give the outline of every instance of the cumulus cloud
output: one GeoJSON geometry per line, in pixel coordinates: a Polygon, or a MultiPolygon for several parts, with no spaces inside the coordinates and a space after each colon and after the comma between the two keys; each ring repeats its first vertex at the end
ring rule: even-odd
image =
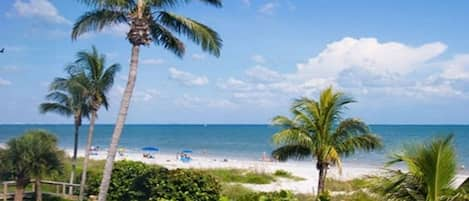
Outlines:
{"type": "Polygon", "coordinates": [[[297,65],[298,73],[308,77],[334,77],[344,70],[353,67],[357,67],[381,74],[389,73],[406,74],[415,70],[420,67],[425,63],[443,53],[447,48],[445,44],[439,42],[429,43],[416,47],[408,46],[404,44],[396,42],[387,42],[381,43],[375,38],[363,38],[357,39],[348,37],[336,42],[329,43],[326,48],[317,55],[311,58],[305,63],[301,63],[297,65]]]}
{"type": "Polygon", "coordinates": [[[465,97],[469,90],[469,69],[469,55],[459,55],[450,60],[437,63],[442,66],[441,71],[434,74],[428,73],[422,73],[418,70],[436,66],[435,60],[447,49],[446,45],[440,42],[434,42],[416,46],[411,46],[397,42],[381,42],[374,38],[353,38],[347,37],[329,44],[321,51],[304,62],[296,64],[296,70],[286,73],[281,73],[264,66],[258,65],[246,70],[244,78],[230,78],[218,81],[218,88],[232,93],[232,97],[236,100],[273,100],[277,102],[294,97],[305,96],[313,96],[326,87],[331,86],[356,94],[371,96],[403,96],[415,98],[422,98],[432,96],[454,96],[465,97]]]}
{"type": "Polygon", "coordinates": [[[175,68],[169,68],[170,78],[177,81],[186,86],[202,86],[208,84],[209,81],[207,77],[205,76],[201,76],[195,75],[191,73],[179,70],[178,70],[175,68]]]}
{"type": "Polygon", "coordinates": [[[156,58],[147,58],[149,59],[144,59],[142,60],[142,64],[151,65],[159,65],[164,63],[165,61],[162,59],[158,58],[154,59],[156,58]]]}
{"type": "Polygon", "coordinates": [[[12,84],[11,81],[3,79],[4,78],[0,78],[0,86],[8,86],[12,84]]]}
{"type": "Polygon", "coordinates": [[[72,24],[69,20],[64,17],[60,15],[56,7],[52,3],[47,0],[32,0],[26,1],[20,0],[16,0],[13,5],[15,13],[20,16],[25,17],[38,18],[43,19],[51,23],[64,24],[72,24]]]}
{"type": "MultiPolygon", "coordinates": [[[[154,89],[145,89],[141,90],[139,89],[135,89],[134,92],[132,96],[132,100],[135,101],[140,101],[147,102],[156,98],[160,97],[161,94],[158,90],[154,89]]],[[[115,92],[114,94],[110,94],[116,99],[120,99],[124,93],[125,87],[121,85],[117,85],[115,88],[115,92]]]]}
{"type": "Polygon", "coordinates": [[[278,7],[277,3],[273,2],[269,2],[261,6],[258,10],[259,13],[266,15],[270,15],[274,14],[275,9],[278,7]]]}

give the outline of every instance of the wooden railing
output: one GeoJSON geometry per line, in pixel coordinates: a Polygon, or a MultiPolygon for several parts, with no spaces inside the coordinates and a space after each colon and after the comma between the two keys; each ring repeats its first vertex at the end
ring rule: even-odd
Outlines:
{"type": "MultiPolygon", "coordinates": [[[[69,187],[78,187],[81,185],[77,184],[72,184],[64,182],[51,181],[47,180],[41,180],[40,182],[41,184],[52,185],[56,186],[56,191],[54,192],[43,192],[44,194],[48,194],[65,198],[69,198],[76,199],[76,196],[67,194],[66,192],[69,187]]],[[[14,197],[14,193],[9,193],[8,191],[8,187],[11,186],[15,186],[17,182],[13,181],[4,181],[6,182],[2,182],[3,188],[3,192],[4,193],[0,194],[0,198],[2,201],[6,201],[14,197]]],[[[35,189],[35,180],[31,180],[30,182],[32,185],[32,189],[35,189]]],[[[26,192],[25,190],[25,194],[30,194],[33,192],[26,192]]]]}

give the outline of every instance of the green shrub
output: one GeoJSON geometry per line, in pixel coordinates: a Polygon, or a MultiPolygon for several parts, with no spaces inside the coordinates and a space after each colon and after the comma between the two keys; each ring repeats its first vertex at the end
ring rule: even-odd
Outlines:
{"type": "MultiPolygon", "coordinates": [[[[108,196],[108,201],[146,201],[150,200],[155,201],[190,201],[194,200],[201,201],[206,201],[219,200],[220,186],[214,178],[199,171],[178,169],[174,170],[170,170],[161,167],[148,165],[140,162],[124,161],[120,161],[115,164],[111,180],[108,196]]],[[[87,182],[88,190],[88,194],[95,194],[98,192],[100,183],[102,178],[101,174],[91,174],[87,182]]]]}

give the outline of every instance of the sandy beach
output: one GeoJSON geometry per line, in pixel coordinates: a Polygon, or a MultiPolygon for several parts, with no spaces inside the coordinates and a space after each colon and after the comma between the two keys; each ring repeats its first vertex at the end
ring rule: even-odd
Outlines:
{"type": "MultiPolygon", "coordinates": [[[[280,179],[273,183],[260,185],[248,184],[243,185],[254,190],[261,191],[267,191],[290,190],[295,192],[308,194],[313,193],[317,186],[318,174],[313,163],[301,162],[267,162],[251,160],[245,160],[225,158],[213,156],[200,156],[196,154],[192,156],[192,161],[188,163],[184,163],[176,159],[176,154],[167,154],[157,153],[153,159],[144,158],[142,152],[127,152],[122,156],[117,155],[116,160],[125,160],[140,161],[149,164],[157,164],[170,169],[181,168],[209,169],[222,168],[244,169],[257,172],[273,173],[277,170],[286,170],[294,175],[306,179],[301,181],[295,181],[287,179],[280,179]]],[[[348,180],[366,176],[383,174],[385,170],[380,167],[375,167],[363,165],[351,164],[343,164],[342,174],[339,173],[337,168],[331,168],[328,173],[329,177],[340,180],[348,180]]],[[[107,153],[106,151],[98,151],[96,155],[92,155],[90,159],[97,160],[105,160],[107,153]]],[[[460,185],[469,175],[465,174],[459,174],[453,185],[460,185]]],[[[84,157],[84,150],[78,152],[79,157],[84,157]]],[[[70,156],[73,150],[66,150],[70,156]]]]}

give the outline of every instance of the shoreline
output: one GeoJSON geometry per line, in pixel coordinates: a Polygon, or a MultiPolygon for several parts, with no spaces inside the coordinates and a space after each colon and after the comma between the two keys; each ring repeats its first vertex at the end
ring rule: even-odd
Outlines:
{"type": "MultiPolygon", "coordinates": [[[[285,179],[279,179],[273,183],[260,185],[256,184],[241,184],[244,186],[256,191],[268,191],[289,190],[298,193],[307,194],[316,193],[312,190],[317,188],[318,173],[314,166],[314,163],[305,161],[299,162],[292,161],[286,162],[267,162],[258,160],[238,159],[233,159],[216,156],[201,156],[197,154],[192,156],[192,161],[188,163],[184,163],[176,159],[176,154],[154,153],[155,158],[152,159],[144,158],[142,152],[127,152],[122,156],[116,155],[116,160],[123,160],[140,161],[149,164],[156,164],[171,169],[183,168],[204,169],[216,169],[220,168],[227,169],[243,169],[256,172],[274,173],[277,170],[289,171],[293,175],[306,179],[301,181],[296,181],[285,179]]],[[[339,180],[348,180],[366,176],[381,175],[386,171],[382,167],[352,164],[348,163],[344,163],[342,173],[340,175],[337,168],[331,168],[328,173],[328,177],[339,180]]],[[[91,155],[90,159],[95,160],[105,160],[108,151],[103,150],[97,152],[97,155],[91,155]]],[[[458,187],[469,175],[461,173],[457,175],[454,185],[458,187]]],[[[78,157],[84,157],[84,150],[78,150],[78,157]]],[[[66,154],[71,155],[73,151],[66,148],[66,154]]]]}

